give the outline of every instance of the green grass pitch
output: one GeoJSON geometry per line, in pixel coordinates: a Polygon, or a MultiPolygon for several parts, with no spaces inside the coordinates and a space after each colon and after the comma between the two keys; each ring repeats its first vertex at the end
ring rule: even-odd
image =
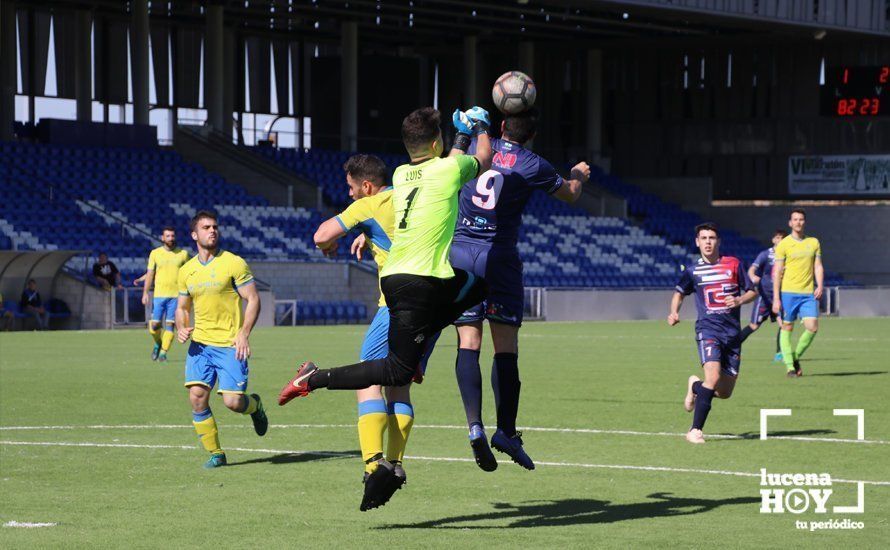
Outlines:
{"type": "MultiPolygon", "coordinates": [[[[582,323],[527,323],[521,334],[522,403],[519,415],[527,449],[540,466],[530,473],[503,459],[496,473],[484,473],[472,464],[453,369],[455,346],[451,333],[441,338],[423,385],[413,391],[417,417],[405,462],[409,482],[385,508],[359,513],[362,486],[353,392],[322,391],[279,408],[275,397],[301,360],[312,359],[324,368],[350,362],[356,358],[365,327],[352,326],[258,329],[252,338],[250,390],[262,394],[272,425],[265,438],[255,437],[247,418],[227,411],[216,396],[212,403],[231,466],[205,472],[183,384],[184,347],[174,343],[167,365],[149,361],[150,337],[143,331],[28,333],[0,333],[0,523],[49,522],[56,526],[40,528],[0,527],[0,547],[246,547],[250,548],[519,547],[759,547],[885,548],[890,536],[890,319],[827,319],[803,362],[805,377],[788,381],[781,366],[772,362],[775,325],[766,327],[745,345],[740,379],[732,400],[715,400],[705,434],[735,434],[694,447],[681,438],[692,418],[681,409],[687,375],[699,372],[690,322],[670,329],[664,322],[582,323]],[[776,473],[828,473],[836,479],[866,481],[864,514],[760,514],[760,468],[776,473]],[[794,522],[846,518],[865,523],[862,530],[799,531],[794,522]],[[760,408],[792,408],[793,416],[771,419],[770,431],[787,439],[758,440],[760,408]],[[865,409],[865,443],[856,443],[856,419],[832,416],[834,408],[865,409]]],[[[856,484],[835,482],[829,505],[855,505],[856,484]]],[[[484,414],[491,434],[494,424],[493,399],[487,379],[484,414]]],[[[482,358],[486,380],[492,358],[488,341],[482,358]]]]}

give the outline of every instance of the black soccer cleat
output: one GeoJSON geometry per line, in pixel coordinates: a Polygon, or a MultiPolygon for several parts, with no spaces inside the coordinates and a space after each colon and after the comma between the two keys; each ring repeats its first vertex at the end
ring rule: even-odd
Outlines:
{"type": "Polygon", "coordinates": [[[795,372],[797,377],[802,377],[803,375],[802,369],[800,363],[799,359],[795,359],[793,363],[794,369],[795,372]]]}
{"type": "Polygon", "coordinates": [[[474,424],[470,429],[469,436],[470,444],[477,464],[483,471],[490,472],[497,470],[498,464],[490,447],[486,436],[482,427],[474,424]]]}
{"type": "Polygon", "coordinates": [[[363,498],[360,505],[360,511],[367,511],[385,505],[389,498],[385,495],[394,493],[397,487],[390,492],[390,488],[398,482],[395,479],[394,466],[383,458],[377,461],[378,467],[370,474],[365,477],[364,482],[364,491],[363,498]]]}
{"type": "Polygon", "coordinates": [[[249,396],[257,401],[257,408],[255,412],[250,414],[255,431],[258,436],[262,436],[266,434],[268,427],[268,419],[261,400],[259,394],[252,394],[249,396]]]}
{"type": "Polygon", "coordinates": [[[393,475],[390,479],[390,483],[382,489],[376,500],[379,503],[378,506],[382,506],[388,503],[397,490],[401,489],[406,483],[406,474],[401,463],[395,462],[393,465],[393,475]]]}

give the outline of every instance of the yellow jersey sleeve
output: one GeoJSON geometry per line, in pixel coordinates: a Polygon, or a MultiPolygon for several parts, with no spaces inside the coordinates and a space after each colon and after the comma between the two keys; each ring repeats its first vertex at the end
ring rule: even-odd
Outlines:
{"type": "Polygon", "coordinates": [[[821,244],[819,240],[814,238],[815,242],[815,257],[817,258],[821,258],[821,244]]]}
{"type": "Polygon", "coordinates": [[[787,252],[786,240],[784,239],[775,247],[774,256],[774,261],[780,261],[784,262],[786,258],[787,252]]]}
{"type": "Polygon", "coordinates": [[[153,249],[148,257],[147,268],[148,271],[155,271],[157,263],[156,258],[156,253],[157,249],[153,249]]]}
{"type": "Polygon", "coordinates": [[[373,209],[370,199],[373,197],[365,197],[354,202],[345,210],[335,217],[346,233],[359,224],[373,217],[373,209]]]}
{"type": "Polygon", "coordinates": [[[189,296],[187,284],[187,270],[184,264],[179,270],[177,280],[178,295],[182,296],[189,296]]]}
{"type": "Polygon", "coordinates": [[[232,279],[236,289],[251,283],[255,282],[249,265],[240,257],[234,257],[232,279]]]}

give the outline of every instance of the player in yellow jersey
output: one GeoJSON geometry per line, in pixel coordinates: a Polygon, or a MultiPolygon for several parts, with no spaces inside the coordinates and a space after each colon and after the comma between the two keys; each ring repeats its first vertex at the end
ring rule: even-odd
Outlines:
{"type": "Polygon", "coordinates": [[[167,360],[167,353],[174,338],[175,313],[178,293],[177,282],[179,268],[189,260],[188,252],[176,246],[176,234],[174,226],[165,226],[162,231],[161,240],[163,245],[152,250],[148,259],[146,273],[133,284],[145,283],[141,302],[145,306],[152,302],[152,312],[148,328],[154,342],[151,359],[163,362],[167,360]],[[154,285],[153,297],[149,292],[154,285]],[[162,321],[164,326],[162,331],[162,321]]]}
{"type": "Polygon", "coordinates": [[[269,423],[258,394],[246,394],[248,379],[249,337],[260,312],[260,301],[250,268],[241,257],[219,248],[219,231],[216,213],[201,210],[191,220],[191,235],[197,246],[198,253],[180,269],[178,279],[178,300],[176,312],[177,339],[183,344],[191,337],[185,368],[185,385],[188,389],[193,412],[193,423],[202,445],[211,455],[205,465],[206,469],[226,465],[226,457],[220,446],[217,426],[209,406],[210,392],[219,381],[219,392],[226,407],[235,412],[250,415],[257,435],[265,435],[269,423]],[[190,321],[190,309],[194,307],[194,327],[190,321]],[[242,300],[247,303],[242,311],[242,300]]]}
{"type": "Polygon", "coordinates": [[[809,347],[818,330],[819,301],[823,295],[824,272],[821,256],[821,247],[817,238],[805,236],[806,212],[802,209],[796,209],[792,211],[789,223],[792,233],[781,241],[775,248],[775,259],[773,279],[773,313],[781,314],[782,324],[780,338],[780,346],[788,377],[793,378],[802,376],[800,358],[809,347]],[[803,320],[805,330],[798,342],[796,348],[792,350],[791,337],[795,320],[799,318],[803,320]]]}
{"type": "MultiPolygon", "coordinates": [[[[329,257],[336,253],[339,239],[355,228],[360,230],[361,234],[352,245],[352,251],[361,259],[362,250],[369,247],[379,270],[383,268],[387,259],[394,231],[394,213],[392,205],[392,188],[386,185],[387,167],[377,156],[360,154],[349,158],[343,167],[350,195],[356,201],[340,214],[322,223],[314,235],[315,244],[329,257]]],[[[359,510],[365,511],[383,504],[368,479],[378,467],[392,470],[395,475],[389,496],[405,483],[406,477],[402,463],[408,437],[414,421],[414,410],[410,398],[410,384],[398,387],[387,387],[385,401],[380,384],[357,390],[359,440],[365,467],[364,479],[366,488],[359,510]],[[389,427],[387,451],[384,459],[383,436],[389,427]]],[[[376,314],[366,333],[360,355],[361,361],[385,358],[388,353],[389,310],[381,292],[376,314]]],[[[422,371],[432,350],[430,344],[421,365],[422,371]]]]}

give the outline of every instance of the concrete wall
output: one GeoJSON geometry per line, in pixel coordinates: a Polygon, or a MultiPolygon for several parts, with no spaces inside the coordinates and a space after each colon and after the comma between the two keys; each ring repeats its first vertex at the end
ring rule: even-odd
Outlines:
{"type": "MultiPolygon", "coordinates": [[[[876,285],[890,284],[890,205],[871,206],[807,206],[807,232],[821,241],[824,262],[827,269],[841,273],[846,277],[863,284],[876,285]]],[[[725,227],[762,241],[766,247],[775,229],[782,228],[786,229],[791,207],[787,205],[775,206],[710,206],[710,180],[706,178],[632,179],[630,181],[648,192],[656,194],[725,227]]]]}
{"type": "Polygon", "coordinates": [[[277,299],[315,301],[350,300],[358,301],[366,305],[370,317],[376,311],[379,292],[376,270],[370,271],[357,267],[354,263],[340,262],[303,262],[251,261],[251,268],[257,278],[271,285],[277,299]]]}
{"type": "MultiPolygon", "coordinates": [[[[667,320],[673,290],[569,290],[547,289],[544,298],[544,318],[548,321],[636,320],[667,320]]],[[[838,292],[837,303],[839,316],[848,317],[863,317],[890,316],[890,287],[857,289],[841,287],[838,292]]],[[[681,311],[681,320],[691,322],[695,320],[696,312],[693,296],[687,296],[681,311]]],[[[747,304],[741,307],[740,318],[744,326],[750,319],[752,304],[747,304]]]]}
{"type": "Polygon", "coordinates": [[[890,316],[890,287],[881,287],[877,288],[841,288],[837,302],[839,315],[846,317],[861,317],[890,316]]]}
{"type": "Polygon", "coordinates": [[[72,312],[72,316],[66,320],[54,320],[52,327],[63,329],[110,329],[112,325],[111,312],[111,292],[105,291],[84,283],[64,273],[60,273],[56,278],[53,290],[52,297],[58,298],[67,303],[72,312]]]}

